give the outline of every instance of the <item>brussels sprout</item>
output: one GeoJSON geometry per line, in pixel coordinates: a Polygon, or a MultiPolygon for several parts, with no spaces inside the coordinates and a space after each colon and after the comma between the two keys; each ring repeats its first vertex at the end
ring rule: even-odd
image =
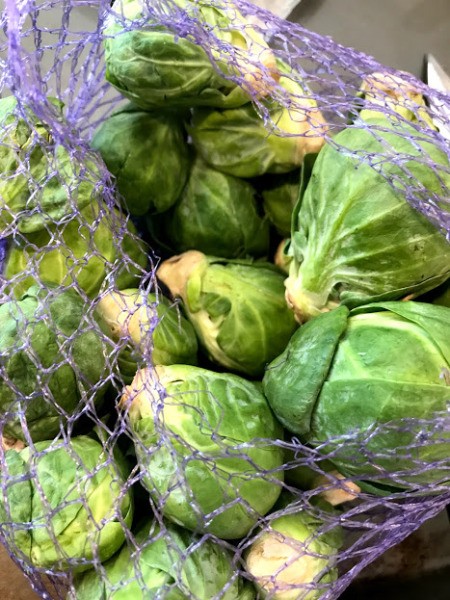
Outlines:
{"type": "Polygon", "coordinates": [[[435,296],[433,300],[433,304],[441,305],[446,307],[450,307],[450,286],[447,282],[447,285],[440,288],[441,293],[435,296]]]}
{"type": "Polygon", "coordinates": [[[206,0],[174,0],[174,5],[187,12],[188,18],[217,35],[219,48],[210,47],[209,50],[217,65],[212,64],[209,55],[196,41],[193,36],[182,37],[177,33],[155,22],[139,0],[116,0],[113,9],[116,14],[109,15],[104,33],[105,41],[106,79],[126,97],[145,110],[176,107],[189,107],[201,105],[223,107],[238,107],[250,101],[250,91],[264,96],[272,89],[277,74],[274,55],[261,35],[251,26],[231,3],[219,9],[206,0]],[[245,89],[230,79],[225,79],[227,75],[241,76],[245,89]]]}
{"type": "Polygon", "coordinates": [[[308,490],[321,489],[317,496],[333,506],[354,500],[361,491],[360,487],[355,483],[347,478],[336,470],[333,464],[328,460],[321,460],[316,468],[302,464],[286,470],[285,475],[287,482],[302,490],[308,490]]]}
{"type": "Polygon", "coordinates": [[[424,295],[419,298],[420,301],[429,302],[439,305],[445,306],[450,308],[450,279],[443,284],[424,295]]]}
{"type": "Polygon", "coordinates": [[[282,438],[282,429],[274,418],[263,395],[254,384],[235,375],[217,373],[196,367],[181,365],[155,367],[158,382],[152,381],[153,373],[148,369],[140,370],[122,398],[121,404],[129,410],[129,419],[135,439],[136,453],[142,474],[142,482],[166,518],[191,530],[209,532],[223,539],[242,538],[255,524],[260,516],[266,514],[276,502],[281,490],[283,454],[281,448],[270,441],[282,438]],[[163,400],[160,396],[161,387],[165,390],[163,400]]]}
{"type": "Polygon", "coordinates": [[[291,257],[286,254],[285,249],[289,246],[290,240],[288,239],[283,239],[279,244],[274,255],[273,263],[282,271],[286,274],[289,274],[289,266],[291,261],[291,257]]]}
{"type": "Polygon", "coordinates": [[[291,232],[291,226],[292,214],[297,201],[300,189],[300,175],[298,171],[280,176],[274,176],[264,182],[262,192],[264,203],[264,210],[270,220],[274,225],[281,236],[289,236],[291,232]]]}
{"type": "Polygon", "coordinates": [[[26,447],[25,446],[24,442],[15,438],[9,437],[6,435],[2,435],[1,437],[1,441],[0,445],[3,451],[11,450],[15,450],[19,451],[26,447]]]}
{"type": "Polygon", "coordinates": [[[438,286],[450,276],[450,245],[442,234],[420,213],[413,208],[406,199],[406,191],[411,183],[407,171],[427,193],[444,197],[450,188],[449,160],[423,133],[420,140],[411,140],[417,133],[410,125],[393,126],[386,120],[368,120],[369,127],[361,129],[350,128],[338,134],[334,139],[335,145],[327,145],[321,151],[314,165],[311,178],[295,209],[293,219],[293,232],[289,253],[292,258],[286,286],[286,297],[301,322],[341,304],[352,307],[376,300],[395,300],[410,294],[416,296],[438,286]],[[359,153],[365,156],[378,156],[378,162],[383,156],[381,171],[374,165],[362,162],[359,153]]]}
{"type": "Polygon", "coordinates": [[[106,563],[101,573],[91,570],[75,578],[75,600],[151,600],[164,597],[165,600],[210,600],[219,596],[224,600],[253,600],[256,596],[249,583],[244,583],[233,566],[229,552],[214,541],[193,536],[190,532],[171,525],[165,525],[163,530],[154,522],[146,522],[139,530],[135,537],[136,549],[125,545],[120,552],[106,563]]]}
{"type": "Polygon", "coordinates": [[[446,410],[450,396],[446,374],[450,365],[450,308],[415,302],[386,302],[370,304],[350,311],[344,306],[321,315],[304,325],[295,333],[284,352],[269,365],[263,380],[264,392],[277,418],[288,429],[302,436],[303,441],[320,446],[320,452],[330,453],[330,459],[341,473],[351,478],[374,482],[373,489],[379,484],[388,484],[393,488],[406,488],[411,481],[426,484],[445,477],[445,472],[437,465],[433,469],[433,462],[448,457],[450,452],[450,437],[439,431],[427,431],[424,424],[413,419],[432,419],[436,412],[446,410]],[[354,436],[343,444],[341,436],[354,436]],[[417,444],[419,429],[422,442],[417,444]],[[412,420],[409,428],[404,419],[412,420]]]}
{"type": "Polygon", "coordinates": [[[186,315],[194,327],[201,345],[206,351],[210,359],[230,370],[241,372],[256,378],[263,375],[265,365],[284,349],[297,326],[294,318],[284,300],[283,276],[273,264],[245,261],[226,261],[220,258],[208,257],[198,251],[190,251],[165,261],[157,271],[157,275],[175,297],[181,298],[186,315]]]}
{"type": "Polygon", "coordinates": [[[253,543],[246,556],[246,569],[254,577],[263,597],[267,596],[272,600],[318,600],[333,581],[337,580],[336,555],[342,543],[342,531],[339,526],[326,530],[326,526],[320,518],[305,511],[301,511],[276,518],[262,532],[253,543]]]}
{"type": "MultiPolygon", "coordinates": [[[[365,99],[364,105],[371,108],[364,108],[359,115],[363,119],[379,118],[386,115],[386,110],[399,114],[402,118],[415,123],[421,124],[436,130],[431,117],[428,113],[426,102],[422,94],[409,82],[404,79],[399,75],[394,75],[390,73],[376,72],[365,78],[360,89],[360,96],[365,99]],[[381,107],[381,110],[376,110],[376,106],[381,107]]],[[[404,75],[411,77],[413,76],[405,72],[404,75]]]]}
{"type": "Polygon", "coordinates": [[[92,203],[67,223],[28,235],[26,239],[17,237],[11,242],[4,269],[4,276],[10,283],[11,288],[16,297],[20,297],[31,286],[38,282],[67,286],[75,283],[77,290],[83,290],[90,299],[97,295],[105,278],[114,274],[115,285],[120,289],[137,283],[147,262],[147,256],[144,243],[137,237],[135,226],[128,220],[124,228],[124,216],[115,209],[111,215],[107,206],[101,208],[97,203],[92,203]]]}
{"type": "Polygon", "coordinates": [[[53,289],[45,290],[33,285],[20,300],[11,300],[0,305],[0,412],[5,423],[4,430],[6,434],[19,439],[26,440],[25,430],[34,441],[49,439],[60,431],[60,427],[70,418],[72,422],[77,410],[81,412],[88,402],[100,402],[107,388],[108,365],[107,356],[113,348],[107,346],[102,331],[104,325],[98,315],[88,315],[89,307],[74,289],[53,289]]]}
{"type": "Polygon", "coordinates": [[[275,100],[270,101],[268,110],[274,129],[273,133],[268,132],[267,126],[251,103],[236,109],[220,110],[205,108],[194,108],[191,124],[188,129],[195,147],[204,160],[216,169],[238,177],[254,177],[267,173],[285,173],[296,169],[302,165],[305,155],[311,153],[317,153],[324,144],[327,127],[314,99],[308,96],[304,89],[295,81],[287,76],[281,76],[279,83],[291,100],[293,107],[284,107],[275,100]]]}
{"type": "Polygon", "coordinates": [[[162,223],[165,237],[176,252],[182,252],[193,249],[227,258],[245,257],[249,255],[258,257],[267,254],[269,243],[269,223],[258,214],[255,198],[255,191],[249,183],[229,175],[224,174],[206,165],[201,159],[197,158],[192,168],[188,182],[180,199],[171,211],[162,216],[162,223]]]}
{"type": "Polygon", "coordinates": [[[115,177],[118,190],[125,200],[127,210],[133,215],[142,215],[148,212],[159,213],[168,210],[180,196],[188,175],[189,159],[183,124],[176,116],[163,113],[153,114],[141,111],[131,106],[127,106],[114,114],[103,122],[92,139],[92,147],[99,151],[109,170],[115,177]]]}
{"type": "Polygon", "coordinates": [[[133,511],[132,495],[124,487],[127,475],[124,470],[122,457],[116,452],[113,460],[98,442],[85,436],[78,436],[67,442],[42,441],[19,452],[12,450],[5,452],[5,462],[0,473],[2,496],[0,500],[0,515],[3,526],[2,533],[8,537],[8,543],[24,556],[33,566],[58,571],[81,571],[91,568],[93,559],[104,561],[111,557],[122,545],[125,539],[124,527],[131,526],[133,511]]]}
{"type": "Polygon", "coordinates": [[[128,338],[134,344],[124,350],[119,357],[119,364],[122,374],[134,376],[137,370],[139,362],[145,357],[147,352],[152,348],[151,356],[153,364],[168,365],[177,363],[186,364],[197,364],[197,340],[193,327],[180,313],[175,306],[160,294],[143,293],[136,289],[128,289],[120,292],[112,291],[103,296],[97,306],[97,311],[103,318],[109,329],[113,340],[118,341],[122,338],[128,338]]]}
{"type": "MultiPolygon", "coordinates": [[[[8,228],[12,223],[19,232],[30,233],[44,229],[48,223],[53,223],[73,213],[75,207],[82,208],[89,204],[101,192],[101,171],[104,167],[99,157],[94,153],[78,148],[71,152],[53,141],[48,126],[40,121],[29,109],[25,108],[26,120],[17,114],[17,101],[13,96],[0,99],[0,228],[3,233],[8,232],[8,228]]],[[[61,105],[55,100],[51,103],[61,110],[61,105]]]]}

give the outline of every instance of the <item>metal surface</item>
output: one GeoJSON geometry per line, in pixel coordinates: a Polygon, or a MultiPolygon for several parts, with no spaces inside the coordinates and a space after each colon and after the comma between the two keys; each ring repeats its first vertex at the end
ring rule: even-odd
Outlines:
{"type": "Polygon", "coordinates": [[[432,87],[437,90],[445,93],[450,92],[450,77],[445,71],[440,64],[432,54],[428,54],[426,57],[426,61],[427,65],[426,74],[427,83],[432,87]]]}
{"type": "MultiPolygon", "coordinates": [[[[441,65],[432,54],[427,54],[425,57],[425,70],[424,77],[429,86],[443,93],[450,93],[450,78],[441,65]]],[[[448,140],[450,140],[450,110],[446,107],[438,104],[429,100],[430,104],[439,116],[439,118],[435,117],[433,118],[433,122],[443,136],[448,140]]]]}
{"type": "Polygon", "coordinates": [[[285,18],[289,15],[296,5],[300,4],[301,0],[252,0],[253,4],[265,9],[270,10],[275,14],[280,17],[285,18]]]}

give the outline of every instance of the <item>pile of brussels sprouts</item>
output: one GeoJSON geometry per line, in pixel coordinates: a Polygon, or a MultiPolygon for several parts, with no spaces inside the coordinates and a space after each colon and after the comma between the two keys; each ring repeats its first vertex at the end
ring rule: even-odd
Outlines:
{"type": "MultiPolygon", "coordinates": [[[[269,598],[315,600],[336,576],[343,531],[333,521],[335,504],[354,500],[358,490],[380,495],[409,490],[426,494],[450,478],[441,465],[450,452],[450,436],[437,433],[416,447],[414,429],[378,427],[410,419],[429,419],[446,409],[450,396],[450,246],[442,234],[406,201],[405,190],[412,179],[427,194],[445,197],[450,189],[449,157],[435,146],[424,99],[399,79],[375,74],[361,86],[360,101],[369,104],[342,132],[332,135],[306,82],[277,58],[251,24],[239,29],[240,13],[211,7],[206,1],[174,0],[195,22],[213,29],[227,51],[207,53],[199,45],[148,19],[138,0],[117,0],[104,30],[106,78],[129,101],[100,124],[87,151],[67,152],[32,112],[19,116],[14,98],[0,99],[1,148],[0,221],[8,246],[3,275],[9,294],[0,306],[0,401],[5,451],[0,473],[0,516],[9,542],[22,559],[41,569],[72,573],[78,600],[161,598],[236,599],[269,598]],[[319,486],[321,478],[305,467],[284,473],[288,456],[282,444],[293,436],[328,457],[327,468],[337,489],[320,500],[323,519],[306,514],[282,488],[284,479],[297,489],[319,486]],[[121,211],[104,203],[100,183],[106,166],[112,177],[121,211]],[[144,283],[149,270],[149,246],[162,258],[156,273],[159,285],[149,291],[144,283]],[[367,437],[364,455],[344,440],[361,431],[367,437]],[[276,126],[271,131],[252,102],[253,90],[276,126]],[[233,544],[249,535],[255,538],[238,560],[233,554],[233,544]],[[368,157],[383,157],[382,172],[368,157]],[[241,85],[226,77],[241,74],[241,85]]],[[[63,122],[63,106],[50,101],[63,122]]]]}

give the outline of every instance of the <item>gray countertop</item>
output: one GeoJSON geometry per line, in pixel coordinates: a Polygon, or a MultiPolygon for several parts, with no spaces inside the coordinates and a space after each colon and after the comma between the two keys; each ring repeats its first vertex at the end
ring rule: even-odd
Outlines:
{"type": "Polygon", "coordinates": [[[417,76],[421,75],[423,54],[432,52],[445,69],[450,72],[450,0],[302,0],[301,4],[289,15],[289,20],[297,22],[309,29],[318,33],[331,36],[336,42],[356,49],[371,55],[383,64],[410,72],[417,76]]]}

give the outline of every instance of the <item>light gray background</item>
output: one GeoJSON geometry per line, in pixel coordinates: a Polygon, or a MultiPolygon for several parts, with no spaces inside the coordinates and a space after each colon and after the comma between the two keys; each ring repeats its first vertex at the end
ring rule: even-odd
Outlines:
{"type": "Polygon", "coordinates": [[[288,18],[316,32],[333,37],[336,42],[352,47],[375,57],[379,62],[395,68],[412,72],[415,76],[421,76],[423,54],[432,52],[445,69],[450,73],[450,0],[302,0],[301,4],[292,12],[288,18]]]}
{"type": "MultiPolygon", "coordinates": [[[[316,32],[333,37],[339,43],[350,46],[374,56],[380,62],[392,67],[409,71],[420,77],[423,55],[428,52],[432,52],[445,68],[450,73],[450,0],[301,0],[300,4],[294,9],[288,18],[316,32]]],[[[95,10],[91,7],[85,6],[72,9],[72,25],[76,31],[92,29],[95,25],[95,10]]],[[[58,11],[45,13],[49,26],[58,26],[58,11]]],[[[4,0],[0,0],[0,9],[4,8],[4,0]]]]}

